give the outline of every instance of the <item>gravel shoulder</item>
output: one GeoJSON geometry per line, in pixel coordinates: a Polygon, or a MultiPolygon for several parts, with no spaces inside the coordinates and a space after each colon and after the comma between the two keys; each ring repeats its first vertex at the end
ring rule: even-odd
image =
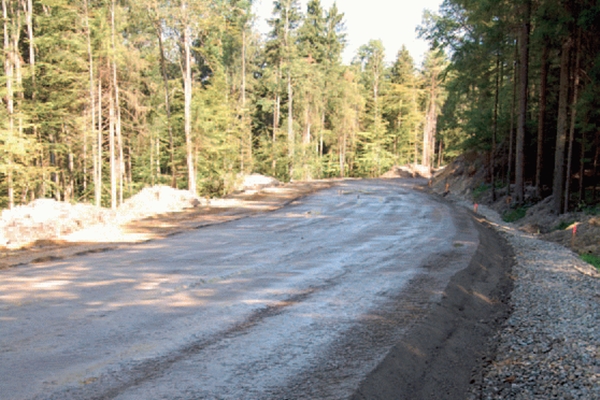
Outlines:
{"type": "Polygon", "coordinates": [[[515,263],[513,270],[514,288],[511,295],[510,304],[512,312],[492,341],[496,349],[495,357],[486,361],[480,375],[471,386],[469,399],[600,399],[600,298],[598,274],[594,268],[580,259],[574,252],[560,245],[540,240],[502,221],[497,213],[481,205],[478,212],[485,217],[508,242],[515,251],[515,263]]]}

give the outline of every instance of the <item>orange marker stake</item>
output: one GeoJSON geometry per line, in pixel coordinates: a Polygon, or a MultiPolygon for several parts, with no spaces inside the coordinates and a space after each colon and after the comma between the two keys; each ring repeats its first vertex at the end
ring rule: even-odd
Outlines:
{"type": "Polygon", "coordinates": [[[477,213],[478,213],[478,204],[476,203],[474,203],[474,212],[477,213]]]}
{"type": "Polygon", "coordinates": [[[574,247],[575,240],[577,233],[577,224],[576,224],[573,226],[572,233],[571,247],[574,247]]]}

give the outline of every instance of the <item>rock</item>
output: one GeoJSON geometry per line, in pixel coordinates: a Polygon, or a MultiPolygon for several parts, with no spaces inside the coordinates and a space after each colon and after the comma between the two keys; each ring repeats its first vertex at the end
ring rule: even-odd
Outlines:
{"type": "Polygon", "coordinates": [[[591,246],[586,246],[582,249],[582,253],[591,254],[598,254],[599,248],[597,245],[589,245],[591,246]]]}

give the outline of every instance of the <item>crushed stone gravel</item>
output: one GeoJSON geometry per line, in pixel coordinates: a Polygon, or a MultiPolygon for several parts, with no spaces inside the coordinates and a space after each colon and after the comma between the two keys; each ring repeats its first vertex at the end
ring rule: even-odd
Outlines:
{"type": "MultiPolygon", "coordinates": [[[[511,297],[512,314],[493,340],[497,352],[494,360],[488,360],[481,376],[472,381],[469,399],[600,399],[600,284],[598,270],[583,261],[572,251],[560,245],[540,240],[534,236],[521,231],[514,225],[503,222],[497,212],[480,205],[477,212],[495,225],[497,230],[506,238],[515,251],[516,262],[513,268],[514,288],[511,297]]],[[[453,200],[472,209],[472,204],[457,198],[453,200]]]]}

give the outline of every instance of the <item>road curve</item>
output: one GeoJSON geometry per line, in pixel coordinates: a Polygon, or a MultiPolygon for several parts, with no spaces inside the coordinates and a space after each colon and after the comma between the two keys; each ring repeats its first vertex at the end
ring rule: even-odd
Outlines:
{"type": "Polygon", "coordinates": [[[295,202],[277,211],[104,253],[90,254],[60,261],[27,265],[0,271],[0,398],[5,399],[260,399],[304,398],[338,399],[350,397],[365,377],[376,367],[407,330],[424,315],[432,303],[438,302],[451,277],[467,266],[479,244],[479,236],[467,214],[411,188],[411,181],[378,180],[370,181],[346,181],[295,202]]]}

